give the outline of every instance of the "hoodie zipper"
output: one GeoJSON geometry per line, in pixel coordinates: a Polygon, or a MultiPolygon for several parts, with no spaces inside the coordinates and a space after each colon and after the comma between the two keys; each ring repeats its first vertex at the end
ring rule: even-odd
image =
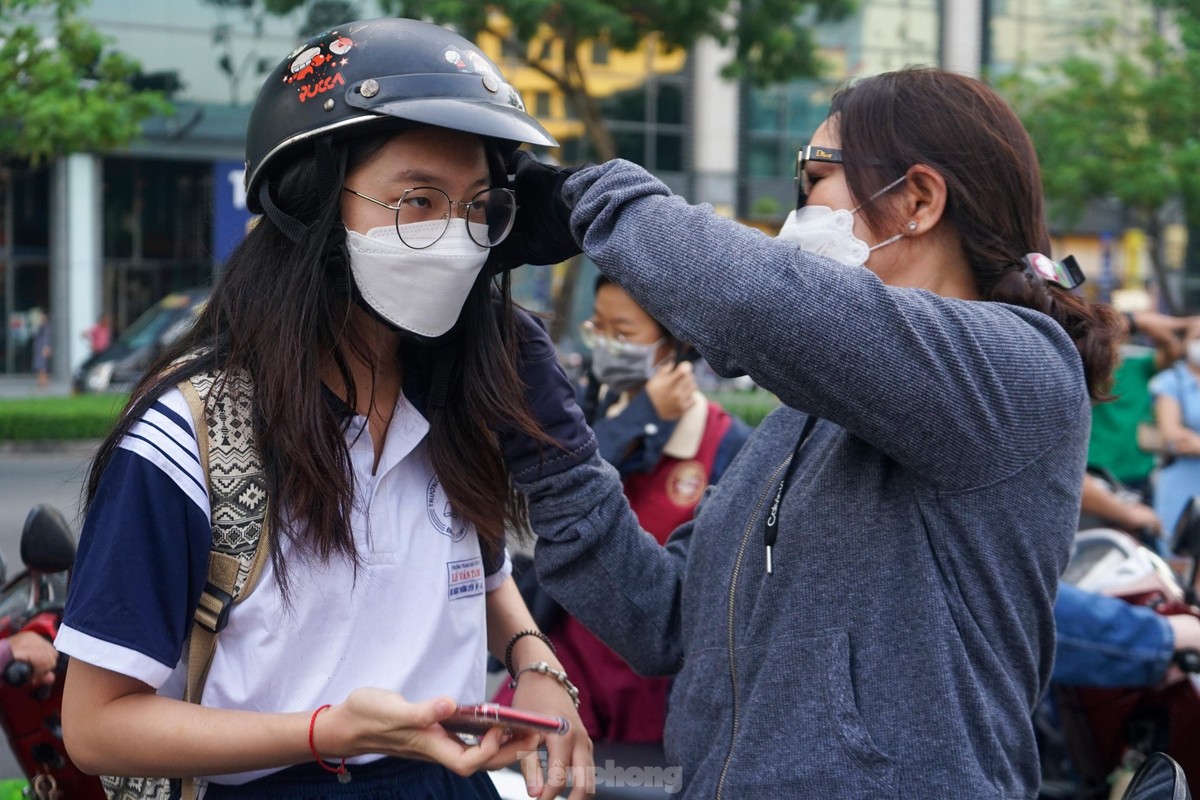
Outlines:
{"type": "Polygon", "coordinates": [[[751,516],[746,525],[736,558],[729,591],[729,596],[727,626],[732,698],[732,721],[729,747],[720,774],[715,800],[722,800],[724,782],[726,778],[739,725],[739,712],[735,650],[734,624],[735,620],[735,597],[742,564],[754,525],[772,488],[776,486],[781,473],[798,454],[794,453],[777,466],[763,490],[751,516]]]}

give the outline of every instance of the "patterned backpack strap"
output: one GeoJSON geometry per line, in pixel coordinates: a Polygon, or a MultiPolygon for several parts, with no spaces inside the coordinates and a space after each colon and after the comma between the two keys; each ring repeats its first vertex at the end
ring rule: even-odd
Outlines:
{"type": "MultiPolygon", "coordinates": [[[[201,373],[178,384],[192,412],[201,464],[209,486],[212,536],[207,581],[197,607],[188,643],[186,701],[198,703],[216,650],[218,633],[227,625],[231,607],[254,589],[270,549],[265,518],[267,504],[266,481],[253,430],[253,403],[251,382],[243,372],[231,377],[221,373],[201,373]]],[[[181,800],[195,800],[197,788],[194,778],[171,781],[165,778],[100,778],[109,800],[169,800],[175,782],[181,800]]]]}
{"type": "Polygon", "coordinates": [[[247,374],[201,373],[179,384],[192,412],[203,466],[209,485],[212,534],[207,581],[196,610],[189,652],[188,683],[185,700],[198,702],[216,648],[216,636],[226,626],[231,607],[253,590],[269,552],[268,535],[264,522],[267,505],[266,483],[261,457],[254,435],[252,386],[247,374]]]}

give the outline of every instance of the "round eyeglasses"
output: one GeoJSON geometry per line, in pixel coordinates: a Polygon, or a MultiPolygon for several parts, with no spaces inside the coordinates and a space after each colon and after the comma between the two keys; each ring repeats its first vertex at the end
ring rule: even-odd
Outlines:
{"type": "Polygon", "coordinates": [[[590,320],[586,320],[579,325],[580,339],[585,346],[592,350],[602,349],[613,355],[619,355],[625,352],[638,350],[649,347],[655,348],[666,341],[665,337],[653,343],[643,343],[630,341],[625,335],[617,333],[612,336],[607,335],[597,330],[595,324],[590,320]]]}
{"type": "Polygon", "coordinates": [[[427,249],[443,237],[453,217],[465,218],[470,239],[481,247],[491,248],[503,241],[511,231],[515,218],[517,207],[514,191],[504,188],[490,188],[479,192],[471,200],[464,202],[452,200],[444,191],[435,187],[421,186],[404,190],[395,206],[345,187],[344,191],[395,212],[395,228],[400,239],[406,245],[415,249],[427,249]]]}

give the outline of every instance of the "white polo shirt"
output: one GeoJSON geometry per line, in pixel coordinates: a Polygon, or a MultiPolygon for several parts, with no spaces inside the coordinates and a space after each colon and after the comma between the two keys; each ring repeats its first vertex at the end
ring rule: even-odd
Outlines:
{"type": "MultiPolygon", "coordinates": [[[[401,394],[390,424],[377,472],[371,471],[375,451],[363,416],[352,417],[346,430],[357,490],[352,526],[361,563],[358,569],[341,556],[323,564],[280,537],[289,575],[288,604],[284,604],[269,560],[253,592],[232,608],[201,697],[204,706],[272,712],[310,711],[326,703],[339,703],[356,687],[380,687],[395,690],[414,702],[445,694],[465,703],[484,701],[486,666],[485,592],[498,588],[512,570],[507,560],[488,575],[474,529],[455,516],[432,468],[427,450],[428,421],[401,394]]],[[[55,645],[74,658],[136,678],[172,697],[182,697],[186,666],[182,659],[193,608],[205,581],[211,536],[209,500],[188,408],[180,391],[166,393],[123,440],[109,465],[85,522],[64,620],[55,645]]],[[[244,783],[271,770],[216,777],[222,783],[244,783]]],[[[349,761],[366,762],[379,756],[363,756],[349,761]]]]}

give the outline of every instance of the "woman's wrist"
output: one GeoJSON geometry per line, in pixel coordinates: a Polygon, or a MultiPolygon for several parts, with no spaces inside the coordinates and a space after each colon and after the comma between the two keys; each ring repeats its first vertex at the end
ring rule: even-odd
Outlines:
{"type": "Polygon", "coordinates": [[[509,670],[510,677],[527,664],[543,661],[549,663],[557,669],[562,667],[553,648],[548,639],[532,636],[523,636],[514,641],[511,650],[511,656],[506,661],[506,666],[509,670]]]}
{"type": "Polygon", "coordinates": [[[551,680],[564,690],[576,708],[580,706],[579,691],[559,664],[553,665],[545,661],[529,663],[519,668],[509,682],[509,688],[516,689],[522,680],[532,680],[543,678],[551,680]]]}
{"type": "MultiPolygon", "coordinates": [[[[556,650],[552,641],[542,632],[534,628],[526,628],[515,633],[508,640],[504,655],[503,662],[510,676],[514,675],[520,662],[515,659],[521,653],[518,649],[526,639],[533,639],[542,643],[552,656],[556,656],[556,650]]],[[[530,649],[526,647],[521,649],[526,652],[530,649]]]]}

